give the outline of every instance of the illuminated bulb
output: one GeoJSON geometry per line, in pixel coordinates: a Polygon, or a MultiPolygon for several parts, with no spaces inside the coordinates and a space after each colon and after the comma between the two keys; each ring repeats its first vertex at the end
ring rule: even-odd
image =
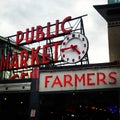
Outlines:
{"type": "Polygon", "coordinates": [[[72,114],[71,113],[71,117],[74,117],[76,115],[72,114]]]}
{"type": "Polygon", "coordinates": [[[5,96],[4,100],[6,101],[7,99],[5,96]]]}
{"type": "Polygon", "coordinates": [[[82,106],[83,105],[80,105],[80,109],[82,106]]]}
{"type": "Polygon", "coordinates": [[[91,107],[92,111],[93,110],[97,108],[94,106],[91,107]]]}
{"type": "Polygon", "coordinates": [[[75,93],[72,94],[75,95],[75,93]]]}
{"type": "Polygon", "coordinates": [[[51,113],[52,114],[53,114],[52,110],[51,113]]]}
{"type": "Polygon", "coordinates": [[[106,112],[106,109],[103,110],[106,112]]]}
{"type": "Polygon", "coordinates": [[[23,104],[22,100],[20,103],[21,104],[23,104]]]}

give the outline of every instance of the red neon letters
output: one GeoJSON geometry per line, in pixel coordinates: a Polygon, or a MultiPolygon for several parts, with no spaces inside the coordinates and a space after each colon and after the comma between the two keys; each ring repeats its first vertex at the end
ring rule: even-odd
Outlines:
{"type": "Polygon", "coordinates": [[[3,54],[0,60],[0,71],[5,70],[10,70],[14,69],[23,68],[31,67],[35,65],[46,64],[50,63],[50,54],[47,53],[46,48],[52,46],[50,45],[54,46],[54,62],[57,62],[58,60],[58,46],[62,43],[60,42],[56,42],[52,44],[48,44],[44,45],[42,51],[43,49],[42,53],[43,53],[41,57],[40,59],[40,57],[38,53],[39,53],[40,47],[39,45],[37,48],[32,48],[32,50],[30,54],[29,51],[25,50],[21,50],[21,52],[20,53],[14,52],[14,53],[11,60],[10,55],[9,52],[6,57],[3,54]]]}
{"type": "Polygon", "coordinates": [[[33,40],[35,40],[34,43],[35,41],[37,42],[43,40],[44,38],[48,39],[50,38],[57,37],[59,34],[60,29],[62,32],[66,34],[71,32],[71,31],[70,29],[66,29],[65,27],[65,23],[69,21],[70,19],[71,21],[71,16],[69,16],[65,18],[61,23],[60,25],[59,20],[56,20],[55,27],[55,31],[54,35],[52,32],[51,34],[51,28],[50,30],[51,26],[51,24],[52,23],[48,22],[46,28],[46,32],[43,31],[43,27],[41,26],[37,26],[36,28],[32,27],[30,31],[28,28],[27,28],[25,33],[21,31],[18,31],[16,35],[16,46],[18,46],[24,39],[26,43],[29,44],[33,42],[33,40]],[[59,27],[61,24],[61,30],[59,27]]]}
{"type": "Polygon", "coordinates": [[[58,88],[73,87],[77,87],[80,83],[82,87],[83,86],[90,86],[88,87],[92,86],[90,87],[94,86],[107,85],[117,84],[117,73],[113,71],[113,72],[106,73],[102,72],[92,73],[94,72],[83,74],[76,74],[70,75],[72,74],[66,74],[62,75],[62,78],[61,75],[46,75],[44,78],[44,87],[47,88],[54,88],[56,85],[58,88]]]}
{"type": "MultiPolygon", "coordinates": [[[[50,62],[50,55],[51,54],[47,53],[47,48],[52,47],[53,47],[54,51],[54,55],[53,61],[56,62],[58,61],[58,46],[62,43],[60,42],[54,42],[54,43],[42,45],[44,46],[40,47],[42,46],[38,46],[37,48],[32,48],[32,50],[33,51],[29,52],[26,50],[21,50],[20,53],[14,52],[12,56],[10,56],[9,52],[6,56],[2,55],[2,57],[0,59],[0,71],[5,70],[9,70],[21,68],[26,68],[31,66],[31,67],[35,65],[45,64],[49,64],[50,62]],[[39,50],[41,50],[41,56],[37,54],[39,54],[39,50]]],[[[70,18],[72,17],[68,16],[61,22],[58,21],[60,20],[56,20],[56,23],[54,24],[55,28],[54,33],[51,33],[51,24],[52,23],[48,22],[46,27],[38,26],[37,25],[36,30],[33,26],[31,29],[32,30],[26,29],[26,32],[18,31],[16,37],[16,46],[17,46],[22,42],[29,44],[34,42],[38,42],[41,41],[46,38],[47,39],[51,38],[56,37],[61,33],[67,34],[71,32],[71,29],[69,29],[65,28],[65,23],[72,19],[70,18]],[[45,29],[44,31],[42,30],[45,29]],[[61,31],[60,33],[58,32],[61,31]]]]}

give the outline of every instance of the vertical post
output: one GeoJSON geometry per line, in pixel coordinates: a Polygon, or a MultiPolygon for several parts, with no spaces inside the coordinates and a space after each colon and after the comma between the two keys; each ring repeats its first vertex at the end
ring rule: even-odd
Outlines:
{"type": "Polygon", "coordinates": [[[118,113],[119,111],[118,115],[119,113],[118,117],[119,117],[118,119],[120,120],[120,88],[119,87],[118,94],[119,96],[118,97],[119,101],[118,102],[119,106],[118,104],[118,113]]]}
{"type": "Polygon", "coordinates": [[[39,116],[40,106],[39,102],[40,104],[39,99],[39,67],[35,67],[33,70],[32,75],[31,88],[30,97],[30,101],[29,114],[30,120],[39,120],[39,116]]]}

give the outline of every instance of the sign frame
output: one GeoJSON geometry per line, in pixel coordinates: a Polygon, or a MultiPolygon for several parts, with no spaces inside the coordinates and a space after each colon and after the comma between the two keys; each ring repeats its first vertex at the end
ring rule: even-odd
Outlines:
{"type": "Polygon", "coordinates": [[[96,67],[86,68],[88,67],[80,68],[79,66],[76,68],[63,68],[56,70],[58,69],[42,70],[40,71],[39,86],[39,92],[53,92],[70,91],[87,90],[103,89],[120,88],[120,68],[119,66],[115,66],[109,67],[111,66],[105,67],[96,67]],[[75,82],[75,78],[77,79],[75,82]],[[74,78],[73,76],[74,73],[74,78]]]}

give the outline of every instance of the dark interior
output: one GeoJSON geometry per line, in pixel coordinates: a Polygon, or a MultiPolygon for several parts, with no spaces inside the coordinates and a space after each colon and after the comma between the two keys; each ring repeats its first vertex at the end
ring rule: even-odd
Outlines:
{"type": "MultiPolygon", "coordinates": [[[[98,91],[87,91],[67,92],[60,92],[40,93],[39,96],[39,104],[40,108],[39,115],[39,120],[118,120],[119,118],[119,95],[117,90],[102,90],[98,91]]],[[[29,109],[30,93],[22,93],[18,92],[16,93],[1,93],[0,96],[0,112],[1,120],[9,120],[7,119],[14,120],[28,120],[29,118],[29,109]]]]}
{"type": "Polygon", "coordinates": [[[118,117],[119,112],[118,111],[119,107],[118,106],[118,93],[117,91],[109,90],[107,91],[90,91],[74,92],[60,93],[52,94],[54,93],[41,95],[41,120],[80,120],[107,120],[108,118],[111,120],[116,120],[120,119],[118,117]]]}

